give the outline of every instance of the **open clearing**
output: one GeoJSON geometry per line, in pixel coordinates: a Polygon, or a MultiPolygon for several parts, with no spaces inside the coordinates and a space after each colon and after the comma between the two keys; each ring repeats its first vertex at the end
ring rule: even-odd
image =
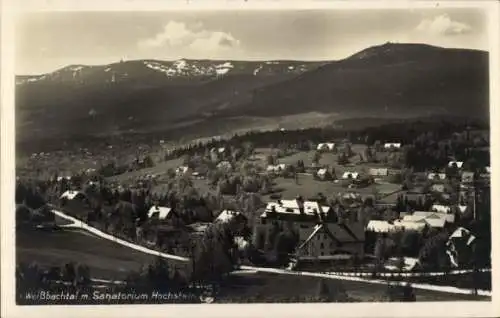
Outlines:
{"type": "Polygon", "coordinates": [[[24,262],[28,263],[35,262],[43,266],[62,266],[68,262],[82,263],[87,264],[90,268],[92,277],[111,279],[124,279],[130,271],[135,271],[140,270],[141,266],[150,264],[156,260],[155,256],[139,252],[110,241],[98,238],[91,234],[83,231],[73,230],[61,230],[57,231],[43,230],[18,230],[16,234],[16,241],[17,245],[16,252],[17,263],[24,262]]]}

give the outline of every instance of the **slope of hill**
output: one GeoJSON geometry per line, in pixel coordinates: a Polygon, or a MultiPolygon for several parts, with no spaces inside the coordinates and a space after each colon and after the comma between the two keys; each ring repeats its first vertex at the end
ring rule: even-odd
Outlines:
{"type": "Polygon", "coordinates": [[[123,62],[102,66],[89,66],[75,65],[66,67],[49,74],[34,76],[21,76],[17,77],[16,104],[18,138],[27,139],[65,134],[110,134],[133,130],[168,129],[184,120],[188,123],[211,116],[213,112],[217,112],[234,104],[250,101],[253,89],[292,78],[322,64],[313,62],[277,61],[260,62],[218,61],[201,60],[197,61],[183,60],[171,62],[146,60],[123,62]]]}
{"type": "Polygon", "coordinates": [[[386,44],[381,46],[369,48],[344,60],[330,63],[291,80],[262,88],[255,92],[252,102],[233,113],[241,115],[243,113],[256,116],[264,116],[300,113],[309,110],[328,112],[334,111],[350,117],[367,116],[408,117],[436,114],[443,114],[486,117],[488,113],[488,54],[480,51],[446,49],[422,45],[386,44]]]}
{"type": "Polygon", "coordinates": [[[202,129],[204,135],[217,134],[244,129],[267,127],[283,122],[290,128],[317,123],[316,119],[324,115],[325,120],[318,124],[325,125],[339,119],[362,117],[399,118],[438,115],[472,116],[488,118],[488,52],[457,49],[448,49],[418,44],[386,44],[368,48],[343,60],[328,62],[273,61],[257,62],[195,60],[181,60],[170,62],[152,60],[130,61],[101,66],[72,65],[50,74],[18,77],[16,114],[18,141],[74,135],[98,135],[121,134],[127,132],[178,131],[202,129]]]}

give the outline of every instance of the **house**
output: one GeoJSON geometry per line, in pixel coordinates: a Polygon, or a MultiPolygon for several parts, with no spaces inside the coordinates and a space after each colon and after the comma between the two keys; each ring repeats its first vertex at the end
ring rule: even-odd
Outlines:
{"type": "Polygon", "coordinates": [[[389,173],[388,168],[370,168],[369,170],[369,174],[372,176],[383,177],[388,176],[389,173]]]}
{"type": "Polygon", "coordinates": [[[406,221],[405,219],[401,220],[396,220],[394,221],[394,225],[398,230],[407,231],[415,231],[420,232],[424,230],[427,224],[426,222],[419,218],[417,218],[417,221],[410,221],[407,217],[406,221]]]}
{"type": "Polygon", "coordinates": [[[476,237],[468,230],[462,227],[459,227],[451,234],[446,244],[447,248],[447,254],[449,255],[452,266],[457,267],[464,265],[468,263],[472,257],[473,250],[473,246],[476,242],[476,237]]]}
{"type": "Polygon", "coordinates": [[[330,180],[332,177],[331,173],[325,168],[322,168],[317,171],[316,176],[321,180],[330,180]]]}
{"type": "Polygon", "coordinates": [[[246,218],[241,212],[232,210],[223,210],[216,218],[214,222],[228,223],[235,219],[246,218]]]}
{"type": "Polygon", "coordinates": [[[267,172],[274,173],[279,173],[285,171],[287,167],[286,164],[278,164],[276,165],[268,165],[266,169],[267,172]]]}
{"type": "Polygon", "coordinates": [[[336,144],[334,143],[319,143],[317,146],[317,151],[332,151],[336,150],[336,144]]]}
{"type": "Polygon", "coordinates": [[[451,161],[448,163],[448,167],[450,167],[450,168],[455,166],[459,169],[461,169],[463,165],[463,162],[461,161],[451,161]]]}
{"type": "Polygon", "coordinates": [[[474,173],[469,171],[463,171],[461,177],[461,182],[464,183],[473,183],[474,179],[474,173]]]}
{"type": "Polygon", "coordinates": [[[241,233],[245,227],[247,223],[247,219],[241,212],[232,210],[223,210],[217,217],[214,221],[214,223],[223,223],[230,224],[231,228],[234,233],[241,233]]]}
{"type": "Polygon", "coordinates": [[[384,145],[384,149],[400,149],[401,147],[401,143],[385,143],[384,145]]]}
{"type": "Polygon", "coordinates": [[[299,243],[296,250],[298,259],[331,259],[341,254],[357,255],[363,257],[365,235],[363,222],[337,223],[337,218],[332,216],[336,214],[330,207],[321,205],[317,202],[311,201],[304,201],[300,197],[295,200],[280,200],[276,202],[269,202],[261,216],[261,224],[266,224],[271,222],[281,227],[291,227],[291,230],[298,234],[299,238],[299,243]]]}
{"type": "Polygon", "coordinates": [[[226,148],[224,147],[219,147],[217,148],[212,148],[210,151],[210,152],[215,153],[222,154],[226,152],[226,148]]]}
{"type": "Polygon", "coordinates": [[[397,230],[396,226],[394,224],[387,222],[389,221],[377,220],[370,220],[367,225],[366,227],[366,231],[368,232],[383,233],[387,233],[392,232],[397,230]]]}
{"type": "Polygon", "coordinates": [[[189,167],[187,166],[180,166],[178,167],[177,167],[175,171],[176,175],[180,176],[185,175],[190,171],[189,167]]]}
{"type": "Polygon", "coordinates": [[[342,200],[351,201],[362,201],[362,197],[359,193],[351,191],[347,191],[349,192],[339,193],[339,195],[342,200]]]}
{"type": "Polygon", "coordinates": [[[421,211],[415,211],[412,215],[412,216],[417,217],[421,217],[425,219],[426,221],[430,219],[441,219],[449,223],[454,223],[455,221],[455,215],[453,214],[445,214],[437,212],[421,211]]]}
{"type": "Polygon", "coordinates": [[[458,205],[458,210],[462,215],[466,213],[468,210],[469,209],[467,205],[458,205]]]}
{"type": "Polygon", "coordinates": [[[148,217],[149,219],[153,218],[157,218],[160,220],[164,220],[171,216],[172,209],[168,207],[164,207],[155,205],[150,208],[148,212],[148,217]]]}
{"type": "Polygon", "coordinates": [[[332,209],[328,206],[321,206],[318,202],[312,201],[302,201],[299,199],[294,200],[279,200],[276,202],[269,202],[266,207],[261,217],[265,217],[269,214],[277,213],[281,216],[288,214],[296,215],[298,216],[302,215],[304,216],[315,217],[317,213],[323,212],[324,213],[328,213],[332,209]]]}
{"type": "Polygon", "coordinates": [[[446,188],[444,184],[440,183],[436,183],[431,185],[430,190],[431,192],[435,192],[444,193],[446,188]]]}
{"type": "Polygon", "coordinates": [[[431,180],[445,180],[446,178],[446,174],[444,173],[429,173],[428,175],[428,179],[431,180]]]}
{"type": "Polygon", "coordinates": [[[358,172],[353,172],[347,171],[343,173],[342,178],[344,180],[356,180],[360,177],[358,172]]]}
{"type": "Polygon", "coordinates": [[[217,163],[217,167],[218,169],[228,171],[232,169],[232,165],[229,161],[223,160],[225,161],[221,161],[218,165],[217,163]]]}
{"type": "Polygon", "coordinates": [[[431,211],[435,212],[444,213],[449,213],[451,212],[451,208],[452,207],[443,205],[435,204],[431,206],[431,211]]]}
{"type": "Polygon", "coordinates": [[[67,190],[69,191],[65,191],[60,197],[61,200],[71,200],[78,199],[82,200],[86,199],[86,196],[84,192],[73,190],[67,190]]]}
{"type": "Polygon", "coordinates": [[[296,252],[297,260],[334,260],[340,255],[345,255],[349,257],[356,256],[362,258],[364,255],[364,243],[365,237],[362,225],[361,223],[352,224],[322,223],[314,224],[312,231],[304,230],[299,231],[300,240],[296,252]]]}

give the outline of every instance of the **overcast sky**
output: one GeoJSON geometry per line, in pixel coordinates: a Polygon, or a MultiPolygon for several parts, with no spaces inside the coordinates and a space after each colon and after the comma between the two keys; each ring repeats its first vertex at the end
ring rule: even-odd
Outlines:
{"type": "Polygon", "coordinates": [[[180,58],[199,59],[265,60],[274,59],[315,60],[332,60],[344,58],[369,46],[389,42],[403,42],[426,43],[441,46],[480,49],[488,49],[487,30],[484,13],[478,9],[445,9],[342,10],[274,11],[243,11],[193,12],[71,12],[31,13],[18,20],[16,35],[16,74],[38,74],[52,71],[70,64],[105,64],[125,59],[154,59],[171,60],[180,58]]]}

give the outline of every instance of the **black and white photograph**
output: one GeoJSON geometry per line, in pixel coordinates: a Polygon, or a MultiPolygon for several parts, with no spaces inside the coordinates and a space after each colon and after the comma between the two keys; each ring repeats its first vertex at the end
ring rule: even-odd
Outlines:
{"type": "Polygon", "coordinates": [[[120,305],[120,311],[147,305],[200,305],[206,311],[213,304],[302,304],[312,306],[329,303],[333,313],[337,305],[434,303],[444,313],[463,303],[484,307],[492,315],[493,256],[492,203],[492,118],[493,88],[492,56],[495,2],[463,2],[459,5],[418,3],[401,6],[313,6],[254,8],[242,4],[197,8],[194,2],[176,9],[122,10],[50,10],[20,10],[12,20],[12,99],[2,101],[2,127],[7,107],[11,107],[12,147],[5,148],[6,130],[2,131],[2,245],[13,249],[2,257],[2,284],[12,280],[8,292],[15,308],[77,308],[81,305],[120,305]],[[3,167],[8,157],[13,164],[3,167]]]}

